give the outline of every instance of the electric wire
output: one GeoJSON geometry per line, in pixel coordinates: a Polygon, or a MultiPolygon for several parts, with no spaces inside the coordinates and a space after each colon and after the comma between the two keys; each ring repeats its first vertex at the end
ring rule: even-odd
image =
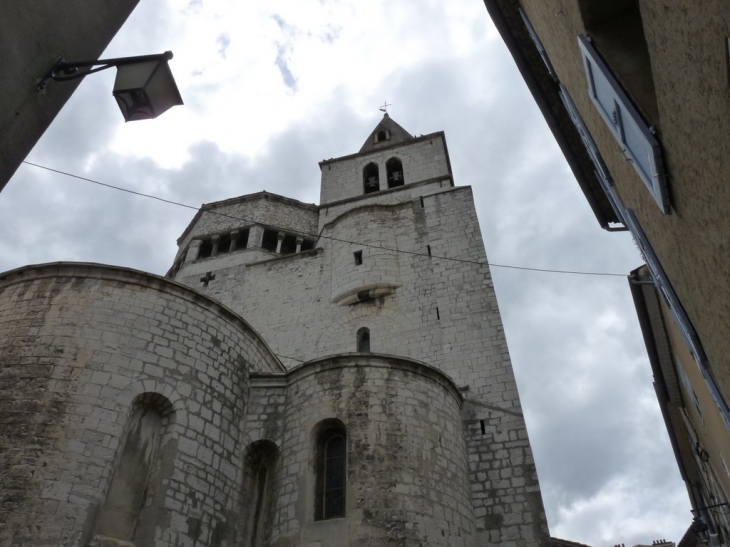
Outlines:
{"type": "MultiPolygon", "coordinates": [[[[492,267],[548,273],[594,276],[615,277],[625,278],[627,274],[602,272],[593,272],[540,268],[502,264],[455,258],[386,247],[378,245],[352,241],[322,234],[315,234],[293,230],[288,230],[296,234],[318,239],[323,239],[404,254],[454,262],[482,265],[492,267]]],[[[113,185],[27,161],[23,161],[24,164],[108,188],[151,199],[177,206],[193,210],[249,223],[256,223],[256,220],[205,209],[175,201],[113,185]]]]}

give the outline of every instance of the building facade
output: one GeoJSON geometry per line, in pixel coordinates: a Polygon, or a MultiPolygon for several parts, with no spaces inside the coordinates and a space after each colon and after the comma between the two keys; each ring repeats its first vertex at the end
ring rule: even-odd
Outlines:
{"type": "Polygon", "coordinates": [[[178,240],[179,250],[167,277],[100,265],[63,263],[22,268],[0,275],[0,352],[4,363],[6,434],[0,439],[3,462],[0,542],[7,545],[262,546],[548,546],[550,542],[536,473],[470,188],[455,186],[443,132],[413,137],[386,114],[356,154],[323,161],[320,205],[314,205],[263,192],[204,205],[178,240]]]}
{"type": "Polygon", "coordinates": [[[711,389],[711,383],[705,380],[702,369],[698,367],[680,331],[664,298],[654,285],[649,268],[645,265],[634,270],[629,278],[631,290],[653,373],[656,393],[681,475],[686,484],[696,513],[686,537],[688,541],[694,533],[697,542],[727,545],[730,538],[730,509],[727,504],[730,487],[730,438],[727,433],[726,419],[716,402],[717,396],[711,389]]]}
{"type": "MultiPolygon", "coordinates": [[[[697,393],[708,392],[713,406],[725,425],[712,433],[730,443],[730,366],[726,363],[730,352],[730,222],[725,210],[730,203],[730,134],[727,123],[730,118],[730,12],[721,0],[691,3],[674,0],[623,0],[605,3],[599,0],[561,0],[555,3],[538,0],[484,0],[488,10],[562,150],[602,228],[629,231],[640,250],[668,313],[684,348],[676,353],[690,357],[693,369],[687,377],[697,393]]],[[[718,489],[704,480],[700,469],[687,484],[694,510],[702,514],[715,539],[721,523],[704,507],[728,502],[727,487],[718,489]],[[715,492],[715,504],[696,493],[700,491],[715,492]]],[[[713,471],[723,485],[730,477],[727,469],[720,466],[713,471]]],[[[709,461],[720,462],[720,451],[709,461]]]]}

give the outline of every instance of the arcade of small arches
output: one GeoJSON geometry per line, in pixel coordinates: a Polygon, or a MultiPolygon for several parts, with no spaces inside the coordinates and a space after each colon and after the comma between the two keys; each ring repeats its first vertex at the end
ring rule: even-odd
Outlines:
{"type": "Polygon", "coordinates": [[[283,256],[299,253],[313,249],[316,242],[314,238],[309,238],[276,229],[268,228],[258,225],[252,225],[227,232],[198,237],[191,242],[191,246],[185,248],[185,251],[179,254],[167,276],[172,278],[179,271],[183,263],[215,257],[247,249],[258,248],[283,256]],[[197,251],[190,257],[189,252],[192,245],[200,241],[197,251]],[[258,233],[253,238],[249,237],[254,230],[258,233]]]}
{"type": "MultiPolygon", "coordinates": [[[[386,161],[386,173],[387,187],[392,188],[404,185],[404,173],[401,160],[395,157],[393,157],[386,161]]],[[[363,182],[364,194],[380,191],[379,167],[375,162],[370,162],[363,168],[363,182]]]]}
{"type": "MultiPolygon", "coordinates": [[[[212,235],[202,238],[197,259],[203,259],[217,256],[249,248],[260,247],[249,240],[250,227],[247,227],[220,234],[212,235]]],[[[277,254],[286,255],[293,254],[313,249],[315,244],[314,239],[306,238],[297,234],[292,234],[281,230],[264,228],[260,248],[277,254]]]]}

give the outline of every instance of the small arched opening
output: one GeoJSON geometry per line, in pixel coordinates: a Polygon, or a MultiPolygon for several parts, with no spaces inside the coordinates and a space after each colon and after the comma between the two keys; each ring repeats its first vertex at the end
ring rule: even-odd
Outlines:
{"type": "Polygon", "coordinates": [[[251,443],[246,452],[246,462],[244,471],[243,500],[243,505],[246,509],[244,524],[243,536],[249,542],[244,544],[253,547],[259,547],[267,543],[266,531],[270,528],[270,506],[274,498],[273,489],[277,463],[279,456],[279,449],[273,441],[264,439],[251,443]]]}
{"type": "Polygon", "coordinates": [[[115,467],[105,501],[98,515],[95,527],[95,535],[137,543],[152,541],[156,527],[155,523],[158,513],[164,502],[163,488],[164,474],[162,462],[164,458],[160,453],[165,451],[165,443],[175,422],[175,414],[172,403],[160,394],[148,392],[140,395],[134,401],[122,450],[115,467]]]}
{"type": "Polygon", "coordinates": [[[398,187],[404,185],[404,173],[401,161],[397,158],[391,158],[386,163],[386,170],[387,174],[388,188],[398,187]]]}
{"type": "Polygon", "coordinates": [[[370,332],[368,328],[364,327],[357,331],[357,352],[362,353],[370,353],[370,332]]]}
{"type": "Polygon", "coordinates": [[[373,163],[368,163],[365,167],[363,171],[363,175],[364,193],[366,194],[379,191],[380,190],[379,179],[379,170],[377,164],[373,163]]]}

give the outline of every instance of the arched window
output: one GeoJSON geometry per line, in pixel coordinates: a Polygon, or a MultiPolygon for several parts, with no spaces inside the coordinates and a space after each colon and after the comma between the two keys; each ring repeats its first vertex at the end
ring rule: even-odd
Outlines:
{"type": "Polygon", "coordinates": [[[230,234],[222,234],[219,241],[216,254],[219,255],[224,254],[230,252],[231,244],[231,239],[230,234]]]}
{"type": "Polygon", "coordinates": [[[206,258],[212,256],[213,245],[211,239],[207,237],[207,239],[202,240],[199,250],[198,259],[206,258]]]}
{"type": "Polygon", "coordinates": [[[259,467],[256,477],[255,501],[254,512],[252,516],[252,525],[250,546],[256,547],[261,534],[260,531],[263,511],[265,503],[265,498],[268,474],[268,466],[263,462],[259,467]]]}
{"type": "Polygon", "coordinates": [[[244,523],[244,537],[248,538],[247,547],[257,547],[266,544],[266,530],[268,529],[269,507],[272,497],[273,481],[276,463],[279,455],[279,450],[275,443],[266,439],[253,442],[247,449],[244,483],[243,504],[247,511],[244,523]]]}
{"type": "Polygon", "coordinates": [[[376,142],[381,142],[387,140],[388,140],[388,133],[384,130],[379,130],[376,136],[376,142]]]}
{"type": "Polygon", "coordinates": [[[404,185],[404,174],[402,164],[400,160],[396,158],[391,158],[386,163],[387,179],[389,188],[400,186],[404,185]]]}
{"type": "Polygon", "coordinates": [[[380,191],[379,178],[379,173],[378,166],[374,163],[370,163],[366,165],[363,171],[364,194],[380,191]]]}
{"type": "Polygon", "coordinates": [[[333,419],[322,422],[315,428],[316,440],[316,458],[317,462],[316,475],[315,510],[315,520],[322,520],[345,517],[346,469],[347,452],[346,433],[344,425],[338,420],[333,419]]]}
{"type": "Polygon", "coordinates": [[[364,353],[370,353],[370,332],[368,328],[364,327],[357,331],[357,352],[364,353]]]}
{"type": "Polygon", "coordinates": [[[170,433],[170,426],[174,421],[175,415],[171,402],[161,395],[153,393],[144,393],[136,399],[129,422],[127,435],[113,475],[106,499],[99,513],[95,526],[95,535],[109,537],[134,543],[152,541],[149,534],[154,532],[156,526],[152,526],[164,501],[164,496],[160,494],[163,482],[163,467],[159,457],[160,438],[170,433]]]}

